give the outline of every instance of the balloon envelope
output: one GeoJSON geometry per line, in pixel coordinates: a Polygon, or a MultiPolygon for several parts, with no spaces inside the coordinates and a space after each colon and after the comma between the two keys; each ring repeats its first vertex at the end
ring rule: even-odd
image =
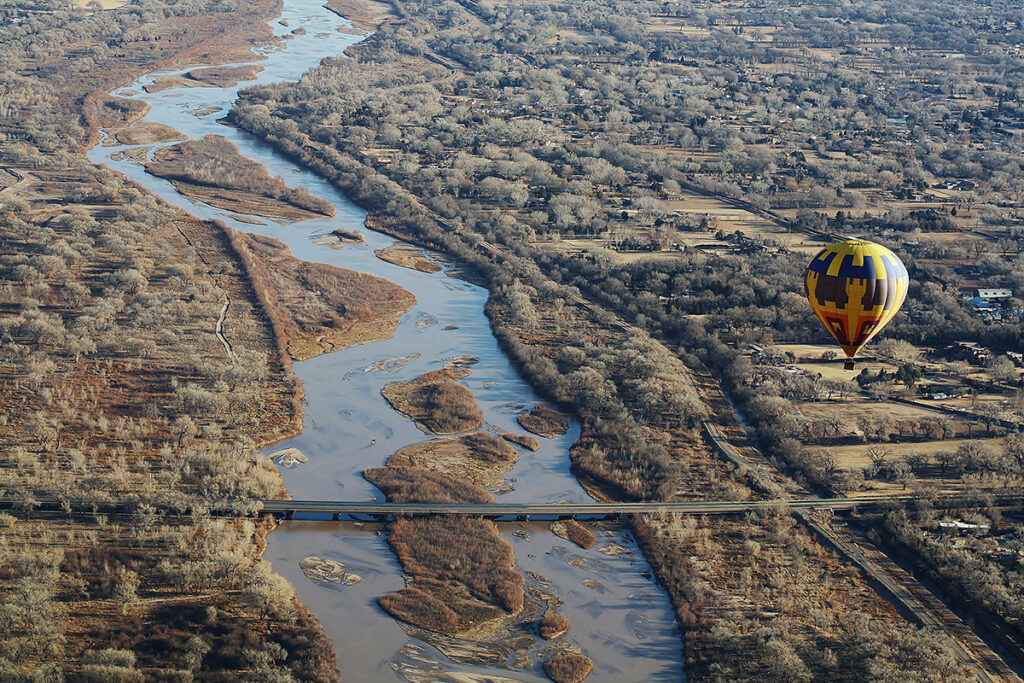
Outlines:
{"type": "Polygon", "coordinates": [[[833,244],[819,252],[809,264],[805,278],[805,291],[811,307],[824,325],[840,344],[848,357],[852,357],[893,318],[906,298],[909,280],[906,268],[895,254],[883,246],[864,240],[848,240],[833,244]]]}

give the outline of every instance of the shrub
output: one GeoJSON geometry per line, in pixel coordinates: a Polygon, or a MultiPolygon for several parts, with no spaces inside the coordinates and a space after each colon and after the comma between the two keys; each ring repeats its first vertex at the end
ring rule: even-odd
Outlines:
{"type": "Polygon", "coordinates": [[[548,611],[540,620],[538,626],[539,635],[546,640],[550,640],[559,637],[569,630],[570,624],[570,620],[565,614],[548,611]]]}
{"type": "Polygon", "coordinates": [[[546,674],[557,683],[578,683],[586,678],[593,670],[593,661],[583,655],[571,653],[563,653],[554,656],[545,661],[543,665],[546,674]]]}
{"type": "Polygon", "coordinates": [[[383,596],[378,601],[381,607],[394,617],[423,628],[440,633],[452,633],[457,629],[459,621],[456,613],[441,601],[428,593],[414,588],[405,588],[400,591],[383,596]]]}

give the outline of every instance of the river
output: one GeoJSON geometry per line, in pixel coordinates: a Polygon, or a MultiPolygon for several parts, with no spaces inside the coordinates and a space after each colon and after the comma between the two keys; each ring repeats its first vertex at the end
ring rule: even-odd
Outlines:
{"type": "MultiPolygon", "coordinates": [[[[187,71],[153,72],[113,94],[145,101],[152,106],[144,120],[168,125],[195,140],[211,133],[227,137],[247,157],[264,164],[270,173],[335,204],[336,216],[286,224],[259,217],[260,224],[240,221],[233,214],[180,195],[168,181],[150,175],[123,151],[146,146],[148,159],[160,145],[113,145],[105,138],[87,154],[91,160],[118,170],[159,196],[201,218],[218,219],[239,230],[269,235],[286,243],[298,258],[375,274],[415,293],[419,303],[405,316],[392,339],[349,348],[294,364],[305,389],[307,404],[302,434],[267,450],[297,447],[310,459],[307,464],[280,472],[294,498],[313,499],[383,500],[383,495],[360,475],[365,468],[380,465],[398,448],[427,439],[412,421],[392,409],[379,393],[384,383],[411,379],[466,353],[478,360],[462,383],[473,391],[485,415],[485,429],[520,432],[515,414],[541,401],[498,346],[483,310],[488,292],[464,280],[439,254],[430,255],[446,266],[440,273],[428,274],[383,262],[373,252],[395,242],[391,237],[364,228],[365,213],[320,176],[299,168],[258,139],[217,122],[230,108],[240,87],[297,79],[327,56],[335,56],[361,38],[348,32],[349,23],[312,0],[286,0],[283,14],[271,22],[279,34],[306,29],[290,39],[255,50],[267,58],[253,62],[264,68],[257,78],[233,87],[172,88],[149,94],[141,88],[157,78],[187,71]],[[313,241],[339,227],[363,233],[366,242],[337,249],[313,241]]],[[[547,680],[539,664],[545,644],[522,632],[517,640],[482,646],[489,665],[465,660],[458,649],[480,647],[409,630],[378,608],[375,599],[404,585],[401,568],[386,542],[386,533],[373,524],[287,521],[271,534],[266,556],[276,571],[289,579],[334,642],[345,681],[547,680]],[[298,563],[311,554],[341,562],[364,579],[350,586],[326,585],[307,579],[298,563]]],[[[565,640],[595,661],[593,681],[678,680],[683,675],[682,641],[668,599],[627,530],[613,526],[598,531],[598,544],[585,551],[551,533],[545,525],[501,524],[501,534],[512,544],[532,596],[556,594],[573,624],[565,640]]],[[[568,451],[581,429],[573,420],[567,434],[543,441],[538,452],[522,451],[505,487],[496,492],[502,502],[590,501],[570,472],[568,451]]]]}

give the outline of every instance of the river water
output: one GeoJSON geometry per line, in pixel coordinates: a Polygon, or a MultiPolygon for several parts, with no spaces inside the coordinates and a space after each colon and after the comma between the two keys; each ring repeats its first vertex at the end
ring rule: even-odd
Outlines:
{"type": "MultiPolygon", "coordinates": [[[[213,133],[228,138],[247,157],[265,165],[270,173],[335,204],[336,216],[286,224],[259,217],[260,225],[238,220],[233,214],[180,195],[169,182],[150,175],[124,151],[145,146],[148,159],[160,145],[113,146],[104,138],[87,156],[123,173],[162,198],[203,219],[219,218],[238,230],[269,235],[286,243],[297,257],[381,276],[414,292],[419,302],[404,318],[392,339],[349,348],[294,364],[305,389],[307,404],[302,434],[267,450],[297,447],[310,459],[307,464],[280,472],[293,497],[307,499],[383,500],[383,495],[360,475],[365,468],[382,465],[399,448],[428,438],[412,421],[390,408],[379,392],[385,383],[413,378],[465,354],[478,360],[462,383],[473,391],[485,415],[485,429],[523,433],[514,420],[517,413],[541,401],[500,350],[483,310],[487,291],[465,281],[437,254],[430,255],[446,267],[432,275],[383,262],[373,252],[395,241],[364,227],[365,213],[319,176],[299,168],[261,141],[218,121],[230,107],[239,88],[296,79],[327,56],[336,56],[360,38],[344,31],[350,24],[313,0],[286,0],[283,14],[272,22],[279,36],[301,27],[305,33],[257,50],[263,70],[256,79],[231,87],[174,88],[146,94],[141,88],[157,78],[185,71],[154,72],[113,93],[148,102],[152,107],[144,120],[168,125],[194,140],[213,133]],[[338,227],[363,233],[366,242],[337,249],[313,241],[338,227]]],[[[265,558],[292,583],[334,641],[345,680],[368,681],[547,680],[539,665],[544,644],[521,632],[519,641],[483,647],[488,665],[470,661],[456,650],[480,646],[437,639],[404,627],[377,607],[376,598],[404,586],[401,568],[387,545],[385,531],[372,524],[297,521],[284,523],[271,534],[265,558]],[[298,563],[311,554],[341,562],[364,579],[350,586],[316,583],[305,576],[298,563]]],[[[555,593],[573,624],[565,640],[595,661],[590,681],[678,680],[683,666],[681,639],[669,602],[629,533],[620,528],[599,529],[597,545],[585,551],[551,533],[544,525],[501,524],[501,533],[515,548],[518,568],[526,574],[534,608],[555,593]]],[[[498,496],[502,502],[590,501],[569,471],[568,450],[581,429],[574,420],[567,434],[543,441],[538,452],[523,451],[498,496]]]]}

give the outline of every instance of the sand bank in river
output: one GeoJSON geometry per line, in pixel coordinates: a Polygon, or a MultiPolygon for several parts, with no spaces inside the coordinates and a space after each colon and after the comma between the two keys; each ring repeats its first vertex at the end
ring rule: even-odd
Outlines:
{"type": "Polygon", "coordinates": [[[305,190],[289,188],[282,179],[271,177],[263,165],[242,156],[237,147],[221,136],[209,135],[200,140],[191,140],[157,150],[153,161],[145,164],[146,172],[170,180],[180,193],[222,209],[284,221],[297,221],[322,216],[334,216],[334,206],[328,201],[315,197],[305,190]]]}
{"type": "Polygon", "coordinates": [[[185,140],[187,136],[173,128],[162,124],[143,121],[130,128],[118,131],[114,136],[118,144],[125,145],[131,145],[150,144],[185,140]]]}
{"type": "Polygon", "coordinates": [[[487,432],[479,432],[448,439],[437,439],[404,447],[388,458],[388,466],[413,467],[441,472],[482,487],[496,486],[503,482],[503,475],[513,468],[517,460],[516,451],[506,443],[487,432]]]}
{"type": "Polygon", "coordinates": [[[568,420],[566,416],[546,406],[537,405],[528,413],[524,413],[517,416],[517,420],[523,428],[540,436],[551,438],[566,433],[568,429],[568,420]]]}
{"type": "Polygon", "coordinates": [[[294,360],[304,360],[323,353],[392,337],[402,317],[417,301],[410,292],[382,278],[323,264],[307,262],[294,258],[286,244],[269,237],[230,231],[231,240],[248,269],[254,285],[267,293],[267,308],[287,352],[294,360]]]}
{"type": "Polygon", "coordinates": [[[393,264],[427,273],[434,273],[439,271],[442,267],[439,263],[428,257],[418,248],[405,244],[395,243],[383,249],[378,249],[374,252],[378,258],[393,264]]]}
{"type": "Polygon", "coordinates": [[[194,69],[183,74],[157,78],[150,84],[143,87],[148,94],[171,88],[190,87],[217,87],[221,88],[233,86],[243,81],[252,80],[263,70],[262,66],[251,64],[238,66],[218,66],[194,69]]]}
{"type": "Polygon", "coordinates": [[[354,26],[367,31],[374,31],[382,25],[395,18],[393,8],[387,3],[374,0],[328,0],[324,6],[328,9],[351,21],[354,26]]]}
{"type": "Polygon", "coordinates": [[[393,382],[385,386],[381,393],[395,409],[415,420],[428,430],[438,434],[452,434],[469,431],[481,427],[483,419],[483,413],[471,392],[456,381],[470,375],[470,370],[449,365],[442,369],[426,373],[408,382],[393,382]]]}

